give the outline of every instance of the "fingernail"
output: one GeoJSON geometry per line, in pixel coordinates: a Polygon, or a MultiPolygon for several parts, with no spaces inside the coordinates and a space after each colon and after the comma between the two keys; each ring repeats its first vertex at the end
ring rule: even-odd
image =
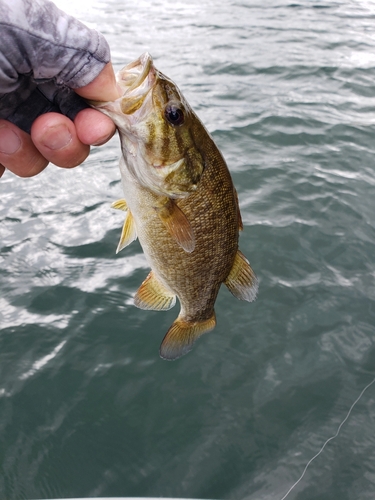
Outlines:
{"type": "Polygon", "coordinates": [[[100,146],[106,143],[107,142],[114,136],[115,132],[116,131],[112,132],[111,133],[111,134],[103,136],[103,137],[98,139],[95,143],[92,144],[92,146],[100,146]]]}
{"type": "Polygon", "coordinates": [[[0,128],[0,152],[6,154],[10,155],[16,153],[20,149],[21,145],[21,141],[18,135],[9,127],[4,126],[0,128]]]}
{"type": "Polygon", "coordinates": [[[64,125],[57,125],[55,126],[48,127],[41,138],[42,144],[50,149],[54,150],[58,150],[63,148],[67,146],[72,140],[72,136],[68,128],[64,125]]]}

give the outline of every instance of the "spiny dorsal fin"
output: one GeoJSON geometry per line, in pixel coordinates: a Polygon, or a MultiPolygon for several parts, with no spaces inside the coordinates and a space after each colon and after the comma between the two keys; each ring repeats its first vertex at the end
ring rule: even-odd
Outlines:
{"type": "Polygon", "coordinates": [[[167,198],[163,198],[159,206],[154,207],[160,219],[168,231],[175,240],[187,253],[191,253],[195,247],[195,239],[194,232],[186,216],[173,200],[167,198]]]}
{"type": "Polygon", "coordinates": [[[238,212],[238,223],[239,231],[243,231],[243,223],[241,213],[239,209],[238,212]]]}
{"type": "Polygon", "coordinates": [[[225,282],[225,284],[235,297],[241,300],[245,300],[250,302],[255,300],[258,289],[258,280],[248,261],[239,249],[238,250],[231,270],[225,282]]]}
{"type": "Polygon", "coordinates": [[[111,204],[111,206],[112,208],[124,211],[127,211],[128,209],[127,203],[125,199],[119,199],[111,204]]]}
{"type": "Polygon", "coordinates": [[[127,208],[125,220],[124,222],[120,239],[118,246],[115,253],[118,253],[124,248],[137,238],[137,234],[133,216],[131,212],[127,208]]]}
{"type": "Polygon", "coordinates": [[[136,293],[134,299],[134,305],[142,309],[149,310],[168,310],[174,306],[176,302],[176,297],[173,293],[166,289],[164,285],[157,279],[152,271],[151,271],[136,293]]]}
{"type": "Polygon", "coordinates": [[[238,213],[238,225],[239,231],[243,231],[243,224],[240,210],[239,203],[238,194],[236,190],[237,189],[234,189],[235,197],[236,204],[238,213]]]}
{"type": "Polygon", "coordinates": [[[179,318],[176,319],[166,334],[160,347],[160,358],[171,361],[177,359],[186,354],[191,350],[196,340],[203,334],[210,331],[215,327],[216,323],[215,312],[208,320],[197,322],[191,322],[185,321],[179,318]]]}

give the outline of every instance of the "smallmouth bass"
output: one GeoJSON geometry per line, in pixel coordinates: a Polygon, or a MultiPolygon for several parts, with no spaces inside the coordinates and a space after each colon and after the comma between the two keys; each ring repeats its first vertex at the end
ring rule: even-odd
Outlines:
{"type": "Polygon", "coordinates": [[[95,102],[90,104],[109,116],[115,123],[119,131],[122,153],[120,168],[125,199],[116,202],[111,206],[126,211],[125,219],[117,253],[138,237],[151,271],[136,293],[133,301],[137,307],[148,310],[167,310],[175,305],[177,296],[181,305],[180,313],[164,337],[160,349],[160,357],[169,360],[174,360],[189,352],[197,338],[214,328],[216,324],[214,305],[220,287],[223,282],[236,298],[249,301],[255,300],[259,283],[249,263],[238,247],[239,231],[243,229],[237,195],[224,159],[207,131],[174,83],[154,67],[151,56],[146,52],[140,58],[124,67],[116,77],[124,94],[114,102],[95,102]]]}

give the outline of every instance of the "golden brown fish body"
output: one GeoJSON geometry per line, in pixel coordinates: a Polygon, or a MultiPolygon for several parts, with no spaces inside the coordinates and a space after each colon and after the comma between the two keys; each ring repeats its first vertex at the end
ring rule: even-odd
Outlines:
{"type": "Polygon", "coordinates": [[[177,296],[181,305],[180,314],[165,336],[159,352],[164,359],[176,359],[189,351],[197,337],[215,327],[214,304],[220,287],[223,281],[237,298],[251,301],[256,298],[257,280],[248,262],[238,249],[238,235],[242,226],[237,197],[226,163],[209,134],[183,97],[175,84],[154,68],[151,57],[145,54],[125,68],[118,74],[118,81],[124,91],[123,97],[112,103],[95,104],[97,108],[109,115],[116,123],[121,139],[123,158],[120,163],[125,199],[115,203],[113,207],[125,210],[127,214],[119,245],[118,251],[138,237],[152,270],[135,295],[134,304],[144,309],[166,310],[173,306],[177,296]]]}

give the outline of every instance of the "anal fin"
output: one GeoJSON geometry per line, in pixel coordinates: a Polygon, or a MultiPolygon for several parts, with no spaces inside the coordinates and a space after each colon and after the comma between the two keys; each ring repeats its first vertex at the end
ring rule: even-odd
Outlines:
{"type": "Polygon", "coordinates": [[[215,327],[216,323],[215,313],[209,319],[198,322],[189,322],[179,318],[176,319],[165,336],[160,347],[160,358],[171,361],[177,359],[186,354],[191,350],[196,340],[203,334],[210,331],[215,327]]]}
{"type": "Polygon", "coordinates": [[[160,219],[168,231],[175,240],[187,253],[191,253],[195,247],[195,238],[193,229],[189,221],[183,212],[174,201],[168,198],[164,198],[159,205],[154,208],[160,219]]]}
{"type": "Polygon", "coordinates": [[[251,302],[256,299],[258,288],[258,280],[246,257],[238,250],[231,270],[225,282],[225,284],[234,296],[239,299],[251,302]]]}
{"type": "Polygon", "coordinates": [[[176,302],[176,297],[173,293],[166,289],[164,285],[157,279],[152,271],[151,271],[136,293],[134,299],[134,305],[142,309],[149,310],[168,310],[174,306],[176,302]]]}

